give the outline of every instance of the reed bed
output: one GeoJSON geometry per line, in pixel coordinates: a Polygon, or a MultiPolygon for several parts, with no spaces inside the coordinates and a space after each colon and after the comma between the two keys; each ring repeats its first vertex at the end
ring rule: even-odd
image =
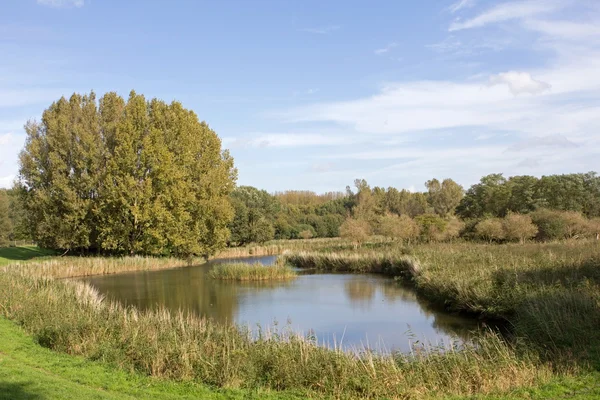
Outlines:
{"type": "Polygon", "coordinates": [[[408,249],[399,247],[391,250],[377,252],[367,249],[359,249],[355,252],[312,252],[284,253],[285,261],[296,267],[335,271],[380,273],[410,282],[420,295],[450,311],[471,314],[483,318],[505,321],[519,339],[523,339],[528,347],[535,347],[546,359],[555,361],[566,354],[596,362],[600,359],[600,294],[600,243],[593,240],[564,242],[496,245],[465,243],[421,245],[408,249]]]}
{"type": "Polygon", "coordinates": [[[354,247],[350,241],[339,238],[317,238],[313,239],[279,240],[270,241],[263,244],[250,244],[240,247],[232,247],[224,249],[212,258],[237,258],[253,256],[266,256],[279,255],[286,251],[303,251],[326,250],[335,250],[350,249],[354,247]]]}
{"type": "Polygon", "coordinates": [[[297,273],[289,267],[284,265],[265,266],[257,263],[252,264],[239,262],[241,263],[227,263],[215,265],[209,274],[211,278],[215,279],[224,280],[251,281],[287,280],[297,277],[297,273]]]}
{"type": "Polygon", "coordinates": [[[285,263],[288,263],[298,268],[303,268],[339,272],[366,273],[376,273],[394,277],[399,276],[409,278],[413,278],[419,275],[421,269],[419,263],[414,259],[405,255],[397,253],[383,253],[371,252],[358,254],[349,252],[337,253],[300,252],[296,253],[287,251],[281,256],[285,263]]]}
{"type": "Polygon", "coordinates": [[[355,353],[321,347],[312,338],[299,335],[285,329],[262,330],[257,338],[246,328],[220,324],[182,312],[171,313],[164,309],[143,312],[106,301],[89,285],[75,281],[30,276],[26,273],[11,271],[0,275],[0,314],[16,321],[34,336],[39,343],[52,349],[110,363],[126,369],[157,377],[185,381],[201,382],[216,387],[267,388],[277,390],[291,390],[306,397],[365,398],[424,398],[449,395],[464,396],[473,394],[502,393],[518,387],[535,385],[547,381],[552,375],[550,368],[540,365],[534,354],[518,353],[494,334],[484,335],[476,346],[468,346],[460,350],[431,350],[427,353],[416,351],[412,354],[376,354],[366,349],[355,353]]]}
{"type": "Polygon", "coordinates": [[[6,272],[11,271],[18,271],[25,272],[29,275],[34,276],[58,278],[81,277],[86,276],[112,274],[123,272],[145,270],[156,270],[172,268],[202,263],[203,261],[199,259],[188,260],[173,258],[162,258],[152,257],[135,256],[131,257],[55,257],[38,261],[17,262],[0,267],[0,271],[6,272]]]}

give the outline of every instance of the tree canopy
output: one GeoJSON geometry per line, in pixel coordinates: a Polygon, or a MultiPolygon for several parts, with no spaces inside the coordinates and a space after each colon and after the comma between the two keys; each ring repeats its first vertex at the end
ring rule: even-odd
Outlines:
{"type": "Polygon", "coordinates": [[[115,93],[106,93],[98,102],[94,93],[84,95],[74,94],[68,100],[63,97],[44,111],[40,122],[31,121],[26,126],[27,142],[20,156],[20,187],[32,237],[41,245],[50,248],[66,250],[105,251],[117,253],[172,254],[180,256],[212,254],[224,245],[229,236],[228,225],[234,215],[228,197],[234,187],[237,173],[229,153],[221,150],[221,141],[205,122],[200,122],[195,113],[186,109],[178,102],[166,103],[157,99],[148,100],[132,91],[127,101],[115,93]]]}

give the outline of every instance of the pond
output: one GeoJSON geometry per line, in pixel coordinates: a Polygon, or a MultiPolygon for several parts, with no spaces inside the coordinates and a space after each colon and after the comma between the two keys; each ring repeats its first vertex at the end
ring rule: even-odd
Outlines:
{"type": "MultiPolygon", "coordinates": [[[[414,291],[399,284],[392,279],[377,275],[363,274],[319,273],[300,271],[300,276],[290,281],[262,282],[239,282],[213,280],[208,275],[208,271],[216,264],[233,260],[217,259],[202,265],[158,271],[148,271],[89,277],[82,280],[91,284],[109,299],[144,309],[151,308],[161,305],[173,310],[187,310],[223,323],[234,323],[246,325],[255,330],[258,326],[266,328],[288,329],[316,337],[319,343],[330,346],[336,345],[353,348],[369,347],[376,350],[410,351],[411,345],[416,343],[447,346],[454,342],[462,343],[470,338],[478,327],[475,320],[448,314],[435,309],[416,296],[414,291]]],[[[268,265],[274,262],[275,257],[255,257],[234,260],[248,262],[258,262],[268,265]]]]}

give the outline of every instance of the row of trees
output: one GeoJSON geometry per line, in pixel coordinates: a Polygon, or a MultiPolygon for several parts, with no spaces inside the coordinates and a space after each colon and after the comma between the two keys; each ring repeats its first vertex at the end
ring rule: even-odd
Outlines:
{"type": "Polygon", "coordinates": [[[464,219],[490,217],[505,217],[509,212],[526,214],[541,209],[547,209],[578,212],[590,218],[600,217],[600,177],[594,172],[544,176],[540,178],[529,176],[515,176],[507,179],[501,174],[492,174],[481,178],[480,182],[470,187],[456,209],[456,214],[464,219]]]}
{"type": "MultiPolygon", "coordinates": [[[[305,191],[292,191],[272,194],[250,187],[239,187],[232,192],[231,199],[236,211],[234,221],[230,226],[231,232],[230,243],[235,245],[272,239],[349,236],[350,232],[358,238],[373,234],[408,240],[439,241],[461,236],[469,239],[480,238],[488,239],[477,232],[474,227],[482,220],[486,220],[481,229],[487,224],[495,227],[502,225],[498,219],[517,214],[529,214],[539,228],[533,236],[543,241],[572,236],[558,232],[561,226],[571,226],[562,220],[570,218],[584,221],[598,216],[600,209],[597,204],[600,200],[600,178],[593,172],[583,174],[555,175],[538,178],[527,176],[518,176],[505,179],[500,173],[486,176],[466,191],[451,179],[440,180],[434,179],[425,182],[425,192],[411,192],[394,188],[370,187],[365,180],[355,180],[353,191],[349,186],[344,194],[334,192],[323,195],[305,191]]],[[[510,235],[497,233],[492,240],[517,240],[510,235]]],[[[579,224],[589,233],[594,220],[579,224]]]]}

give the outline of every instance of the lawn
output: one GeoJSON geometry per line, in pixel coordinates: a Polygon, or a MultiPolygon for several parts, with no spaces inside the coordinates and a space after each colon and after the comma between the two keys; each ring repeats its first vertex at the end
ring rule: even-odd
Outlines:
{"type": "Polygon", "coordinates": [[[56,252],[52,250],[43,249],[36,246],[21,246],[17,247],[0,247],[0,265],[5,265],[17,261],[23,261],[30,260],[35,258],[51,256],[56,254],[56,252]]]}

